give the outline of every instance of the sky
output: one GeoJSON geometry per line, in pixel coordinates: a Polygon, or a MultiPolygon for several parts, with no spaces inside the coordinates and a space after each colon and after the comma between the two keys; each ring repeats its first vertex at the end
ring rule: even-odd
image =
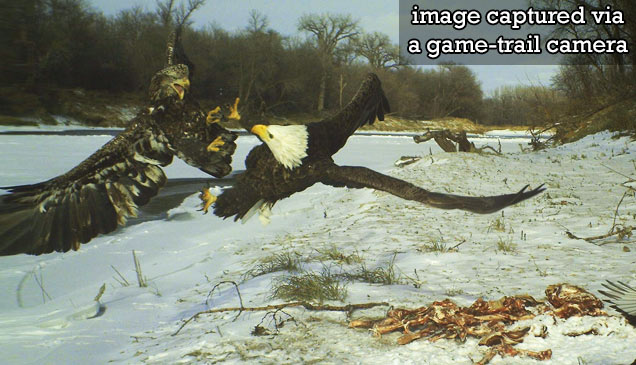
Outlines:
{"type": "MultiPolygon", "coordinates": [[[[398,10],[398,1],[390,0],[323,0],[319,1],[301,0],[207,0],[205,5],[192,15],[193,27],[200,28],[213,24],[230,31],[243,29],[247,24],[251,10],[256,9],[268,18],[270,27],[284,35],[298,35],[297,22],[302,15],[313,13],[325,13],[350,14],[359,21],[359,25],[367,32],[377,31],[387,34],[394,43],[398,43],[399,37],[398,10]]],[[[476,74],[486,95],[502,85],[537,84],[549,85],[551,78],[557,70],[556,66],[539,66],[531,65],[518,66],[481,65],[477,66],[469,66],[476,74]]],[[[93,7],[107,15],[115,15],[121,11],[137,5],[148,10],[154,10],[157,3],[153,0],[87,0],[93,7]]]]}

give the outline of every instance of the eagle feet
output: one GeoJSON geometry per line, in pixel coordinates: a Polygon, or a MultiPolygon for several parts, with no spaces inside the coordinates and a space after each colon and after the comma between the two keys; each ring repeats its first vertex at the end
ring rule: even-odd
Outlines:
{"type": "Polygon", "coordinates": [[[224,145],[225,143],[222,139],[221,135],[220,137],[219,135],[215,140],[208,145],[206,149],[207,149],[208,152],[218,152],[220,151],[220,147],[224,145]]]}
{"type": "Polygon", "coordinates": [[[221,118],[220,112],[222,107],[218,106],[217,107],[211,110],[207,113],[206,120],[206,124],[211,124],[215,123],[220,122],[221,118]]]}
{"type": "Polygon", "coordinates": [[[229,113],[228,118],[229,119],[239,120],[242,118],[241,117],[238,111],[238,106],[240,99],[238,96],[235,100],[234,104],[229,106],[230,115],[229,113]]]}
{"type": "Polygon", "coordinates": [[[220,122],[225,119],[241,120],[240,114],[238,111],[238,105],[240,100],[237,96],[233,105],[228,104],[223,109],[227,109],[227,111],[222,109],[220,106],[218,106],[207,113],[206,120],[206,124],[211,124],[220,122]]]}
{"type": "Polygon", "coordinates": [[[201,204],[199,211],[203,211],[203,214],[207,214],[210,206],[217,200],[217,197],[211,193],[210,192],[209,188],[204,188],[199,195],[199,199],[202,201],[201,204]]]}

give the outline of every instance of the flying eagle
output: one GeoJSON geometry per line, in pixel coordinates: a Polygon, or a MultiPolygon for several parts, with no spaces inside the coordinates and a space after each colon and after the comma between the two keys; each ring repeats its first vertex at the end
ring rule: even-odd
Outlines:
{"type": "MultiPolygon", "coordinates": [[[[231,170],[231,159],[236,147],[235,140],[238,136],[217,124],[206,122],[207,116],[196,101],[189,95],[191,70],[185,63],[176,63],[175,42],[179,42],[173,33],[168,43],[166,67],[155,74],[150,83],[149,92],[151,107],[138,113],[125,130],[67,173],[38,184],[6,187],[11,193],[0,197],[0,255],[10,255],[22,253],[41,254],[55,251],[62,252],[79,249],[81,243],[86,243],[97,235],[110,232],[126,222],[127,217],[136,217],[137,207],[147,203],[166,182],[166,177],[161,167],[170,164],[175,155],[189,164],[215,177],[226,176],[231,170]]],[[[221,118],[229,117],[238,118],[236,110],[223,111],[216,108],[211,114],[221,118]]]]}
{"type": "Polygon", "coordinates": [[[485,197],[470,197],[432,192],[396,178],[382,174],[364,167],[336,165],[331,157],[345,145],[348,138],[360,127],[382,119],[389,110],[389,103],[382,89],[380,81],[375,74],[369,74],[351,101],[339,113],[322,121],[301,125],[282,126],[257,124],[251,128],[251,132],[258,136],[264,143],[252,149],[245,160],[246,170],[237,176],[233,187],[225,190],[217,198],[206,189],[201,194],[202,208],[205,212],[214,203],[214,214],[223,218],[234,217],[234,220],[248,218],[258,210],[264,223],[269,221],[270,208],[278,201],[304,190],[318,182],[336,187],[361,188],[370,188],[384,191],[405,199],[416,201],[441,209],[460,209],[482,214],[494,212],[534,196],[545,190],[542,186],[529,190],[525,187],[517,193],[485,197]]]}

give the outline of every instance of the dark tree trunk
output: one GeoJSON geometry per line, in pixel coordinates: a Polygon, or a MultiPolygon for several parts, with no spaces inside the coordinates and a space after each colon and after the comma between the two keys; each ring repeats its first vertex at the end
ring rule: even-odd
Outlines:
{"type": "Polygon", "coordinates": [[[320,81],[318,98],[317,103],[317,111],[320,112],[324,110],[324,104],[326,89],[326,84],[327,74],[326,70],[323,70],[322,73],[320,81]]]}

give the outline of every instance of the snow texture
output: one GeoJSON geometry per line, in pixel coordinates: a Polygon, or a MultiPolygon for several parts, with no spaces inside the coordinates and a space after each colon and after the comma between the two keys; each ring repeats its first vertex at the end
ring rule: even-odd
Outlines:
{"type": "MultiPolygon", "coordinates": [[[[482,358],[485,351],[474,338],[462,343],[447,339],[432,343],[422,339],[401,347],[395,343],[397,333],[375,338],[368,331],[349,329],[346,314],[286,309],[296,322],[287,322],[275,336],[254,336],[250,333],[266,314],[261,312],[244,313],[234,321],[236,313],[205,315],[188,324],[177,336],[171,336],[184,320],[205,309],[239,306],[234,287],[224,284],[205,301],[213,285],[227,279],[238,282],[244,306],[260,306],[282,302],[271,298],[273,279],[290,273],[277,272],[246,279],[243,275],[267,256],[288,252],[299,256],[305,269],[319,271],[324,267],[351,273],[360,265],[318,259],[321,252],[336,247],[342,254],[359,254],[368,268],[386,267],[393,258],[400,283],[388,286],[355,281],[347,284],[347,303],[384,302],[413,309],[447,297],[464,306],[481,297],[488,300],[507,295],[528,294],[543,300],[546,286],[567,281],[597,294],[604,279],[619,280],[636,286],[636,251],[631,241],[604,240],[602,246],[566,237],[566,229],[583,238],[606,233],[612,224],[616,207],[627,186],[620,185],[628,179],[608,169],[635,176],[636,143],[601,132],[572,144],[534,153],[519,153],[519,144],[529,141],[521,135],[501,140],[504,156],[441,152],[433,143],[415,144],[409,136],[354,136],[334,160],[340,164],[367,166],[436,191],[470,195],[499,194],[545,183],[548,190],[538,197],[490,215],[438,210],[373,190],[336,189],[318,184],[273,206],[271,224],[264,228],[256,218],[242,224],[199,213],[196,191],[162,219],[140,222],[94,239],[76,252],[0,258],[0,362],[9,364],[84,363],[258,363],[469,364],[482,358]],[[137,287],[131,251],[136,253],[149,286],[137,287]],[[400,169],[392,164],[403,155],[420,155],[424,158],[400,169]],[[107,286],[99,304],[92,300],[104,282],[107,286]],[[432,246],[449,248],[461,244],[452,252],[431,251],[432,246]],[[124,286],[114,267],[132,284],[124,286]]],[[[519,348],[538,350],[552,349],[552,360],[541,362],[526,358],[494,358],[492,364],[627,364],[636,359],[636,330],[609,307],[610,317],[558,319],[541,315],[529,322],[535,328],[548,327],[548,337],[527,336],[519,348]],[[567,336],[595,328],[599,335],[567,336]]],[[[108,136],[0,136],[0,186],[39,182],[67,171],[112,137],[108,136]]],[[[636,201],[633,191],[626,196],[616,216],[617,225],[636,225],[636,201]]],[[[166,169],[169,178],[206,176],[178,160],[166,169]]],[[[233,168],[242,170],[244,156],[258,141],[253,137],[241,137],[233,168]]],[[[354,317],[383,315],[386,307],[354,313],[354,317]]],[[[492,135],[471,140],[496,146],[492,135]]],[[[261,324],[271,329],[271,316],[261,324]]]]}

